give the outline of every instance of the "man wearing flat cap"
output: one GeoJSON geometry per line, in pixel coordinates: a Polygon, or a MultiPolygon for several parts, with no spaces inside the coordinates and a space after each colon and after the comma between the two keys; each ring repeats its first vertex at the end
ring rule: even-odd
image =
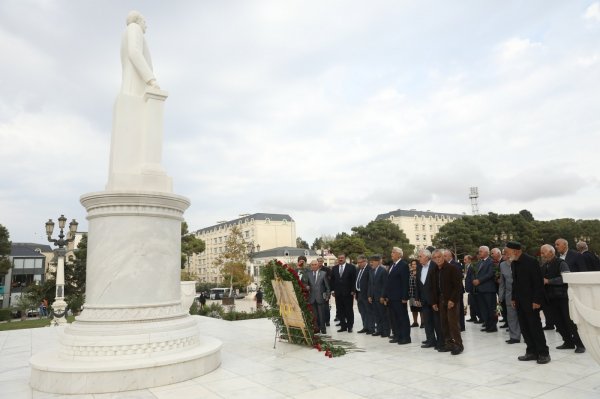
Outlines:
{"type": "Polygon", "coordinates": [[[521,244],[515,241],[509,241],[506,246],[506,254],[511,262],[513,272],[512,307],[516,309],[522,334],[526,344],[526,354],[517,358],[521,361],[531,361],[536,360],[538,364],[545,364],[550,362],[549,350],[546,341],[540,318],[540,312],[544,299],[544,283],[541,269],[536,259],[522,251],[521,244]]]}

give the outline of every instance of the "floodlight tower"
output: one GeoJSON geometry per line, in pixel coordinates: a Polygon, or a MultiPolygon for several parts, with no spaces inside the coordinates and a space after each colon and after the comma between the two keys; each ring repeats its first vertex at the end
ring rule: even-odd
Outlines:
{"type": "Polygon", "coordinates": [[[470,187],[470,193],[469,198],[471,199],[472,213],[473,215],[477,215],[479,214],[478,205],[478,196],[479,198],[478,191],[478,187],[470,187]]]}

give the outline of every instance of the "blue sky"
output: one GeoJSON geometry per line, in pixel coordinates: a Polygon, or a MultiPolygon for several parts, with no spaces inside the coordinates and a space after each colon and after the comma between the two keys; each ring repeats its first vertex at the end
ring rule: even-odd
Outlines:
{"type": "Polygon", "coordinates": [[[600,2],[588,1],[460,1],[272,1],[103,1],[4,1],[0,3],[0,138],[0,223],[8,228],[14,241],[44,241],[43,223],[62,214],[79,220],[85,230],[85,212],[79,203],[79,195],[103,189],[107,179],[113,104],[120,86],[119,45],[128,10],[139,9],[148,21],[147,39],[159,85],[169,93],[165,111],[164,167],[173,179],[175,192],[190,198],[193,204],[184,216],[193,230],[245,213],[264,212],[289,213],[297,222],[297,233],[309,242],[321,234],[333,234],[373,220],[377,215],[399,208],[470,214],[469,186],[479,186],[481,212],[506,213],[529,209],[538,220],[561,217],[598,218],[600,211],[598,178],[600,133],[600,2]]]}

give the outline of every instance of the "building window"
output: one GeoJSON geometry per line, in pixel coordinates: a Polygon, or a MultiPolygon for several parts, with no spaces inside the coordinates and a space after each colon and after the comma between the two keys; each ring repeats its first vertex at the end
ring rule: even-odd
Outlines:
{"type": "Polygon", "coordinates": [[[249,238],[250,234],[250,233],[248,230],[244,232],[245,236],[245,238],[249,238]]]}
{"type": "Polygon", "coordinates": [[[419,241],[420,239],[420,235],[417,234],[416,236],[416,240],[419,241]]]}
{"type": "Polygon", "coordinates": [[[433,231],[433,227],[430,223],[429,228],[430,229],[428,230],[433,231]]]}
{"type": "Polygon", "coordinates": [[[425,231],[426,227],[427,226],[423,224],[422,226],[422,230],[425,231]]]}
{"type": "Polygon", "coordinates": [[[16,269],[23,269],[24,265],[24,259],[17,258],[19,259],[13,259],[13,267],[16,269]]]}
{"type": "Polygon", "coordinates": [[[415,224],[415,231],[418,231],[418,224],[415,224]]]}
{"type": "Polygon", "coordinates": [[[265,223],[270,223],[270,218],[265,218],[265,223]]]}

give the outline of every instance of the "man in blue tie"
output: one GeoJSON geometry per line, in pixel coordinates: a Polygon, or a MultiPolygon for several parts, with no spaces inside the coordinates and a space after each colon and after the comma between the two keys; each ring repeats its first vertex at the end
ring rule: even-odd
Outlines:
{"type": "Polygon", "coordinates": [[[391,314],[392,326],[392,330],[394,334],[394,339],[390,340],[390,343],[396,343],[400,345],[411,343],[410,330],[410,322],[408,314],[409,284],[410,273],[408,265],[402,258],[403,252],[401,248],[397,247],[393,247],[391,254],[392,264],[389,271],[387,283],[383,295],[387,303],[391,314]]]}
{"type": "Polygon", "coordinates": [[[358,271],[355,286],[357,303],[363,325],[363,328],[356,332],[361,333],[368,333],[372,334],[374,331],[374,325],[372,307],[368,300],[368,289],[371,272],[370,273],[371,268],[367,265],[367,258],[363,255],[359,255],[357,258],[358,271]]]}

